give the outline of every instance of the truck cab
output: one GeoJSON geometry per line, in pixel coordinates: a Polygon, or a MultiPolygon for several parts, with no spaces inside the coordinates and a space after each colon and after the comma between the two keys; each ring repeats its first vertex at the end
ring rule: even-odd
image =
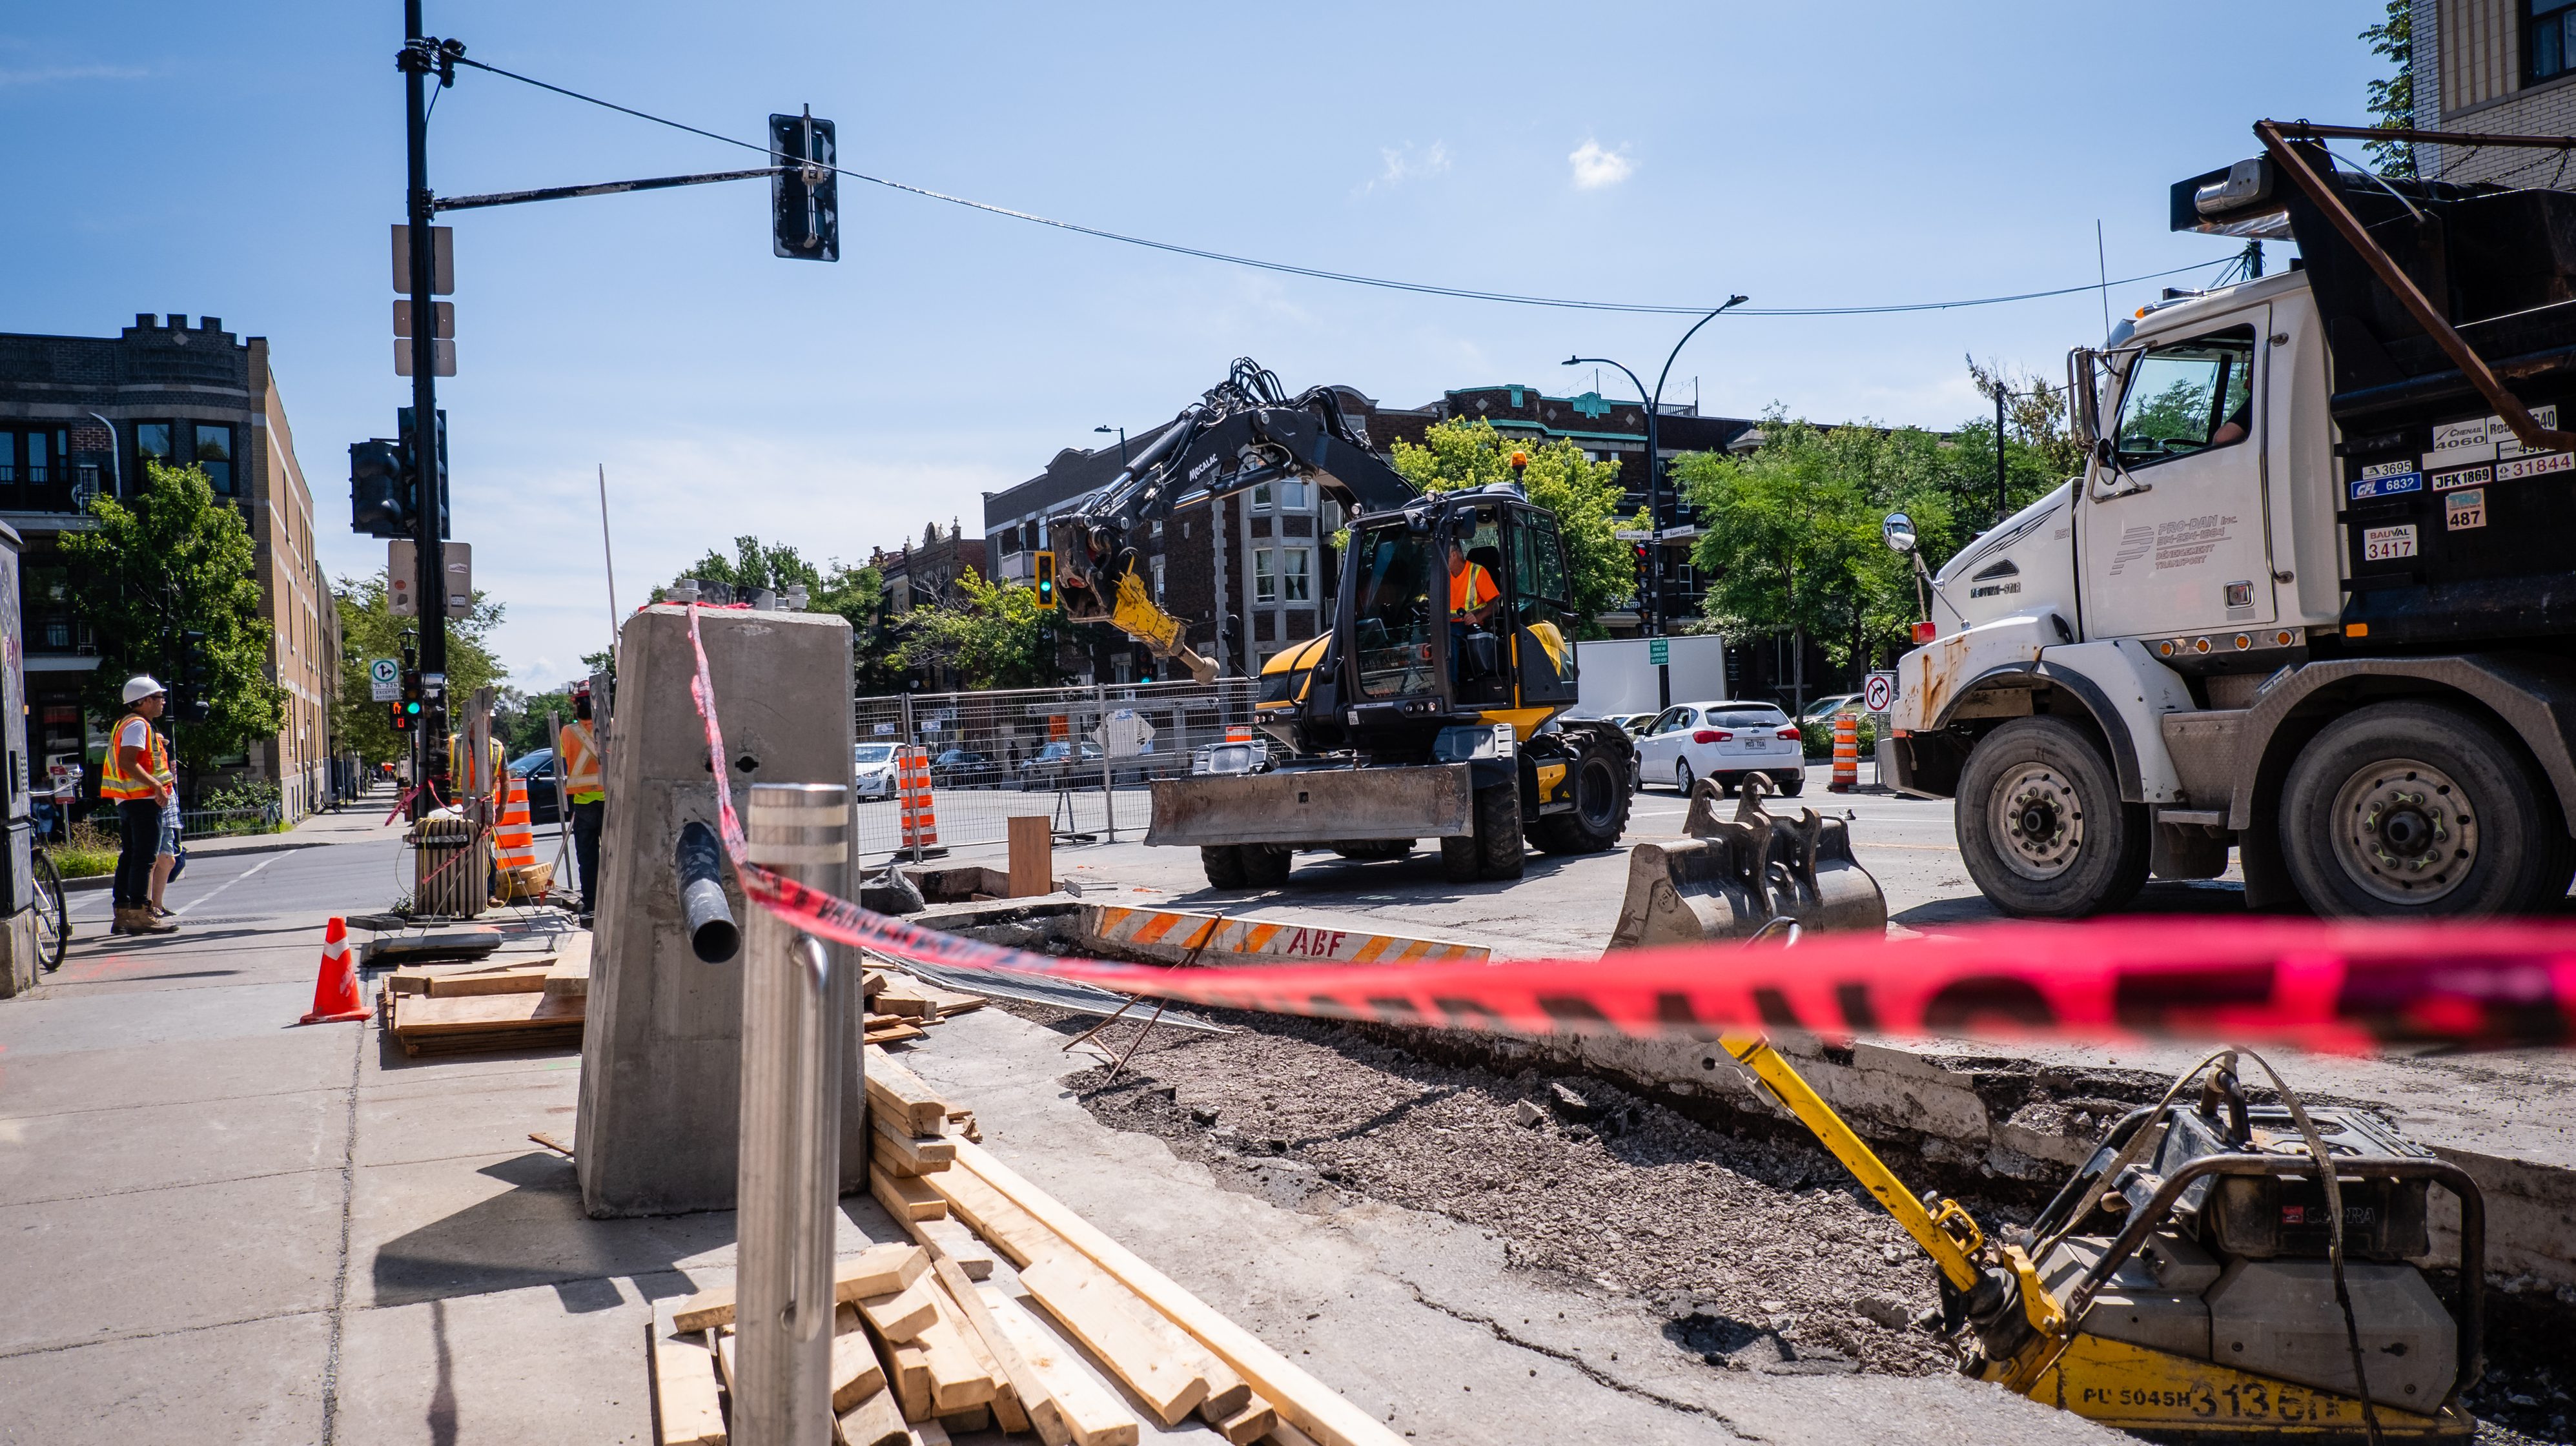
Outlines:
{"type": "Polygon", "coordinates": [[[2534,544],[2576,516],[2576,494],[2543,480],[2576,454],[2526,446],[2434,336],[2409,335],[2393,289],[2439,258],[2364,256],[2332,221],[2338,207],[2371,236],[2416,212],[2447,228],[2452,251],[2542,278],[2522,287],[2446,288],[2457,331],[2509,348],[2515,386],[2552,428],[2576,329],[2576,288],[2531,221],[2576,219],[2576,195],[2420,185],[2412,195],[2338,173],[2294,144],[2180,185],[2177,227],[2297,238],[2305,265],[2145,307],[2068,360],[2072,428],[2091,448],[2083,473],[1966,546],[1928,580],[1930,640],[1899,659],[1892,774],[1907,792],[1956,797],[1959,844],[1979,888],[2009,913],[2062,918],[2119,907],[2150,877],[2215,878],[2239,855],[2250,903],[2353,916],[2414,917],[2520,912],[2563,897],[2576,855],[2567,820],[2576,816],[2576,611],[2564,561],[2534,544]],[[2505,534],[2507,508],[2533,533],[2505,534]]]}

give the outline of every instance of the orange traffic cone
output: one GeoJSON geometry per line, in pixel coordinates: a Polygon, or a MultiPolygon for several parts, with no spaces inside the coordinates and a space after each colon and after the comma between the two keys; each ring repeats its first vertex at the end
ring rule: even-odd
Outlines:
{"type": "Polygon", "coordinates": [[[347,944],[345,918],[333,917],[329,922],[321,958],[312,1011],[302,1016],[301,1024],[368,1020],[373,1014],[363,1003],[351,953],[347,944]]]}

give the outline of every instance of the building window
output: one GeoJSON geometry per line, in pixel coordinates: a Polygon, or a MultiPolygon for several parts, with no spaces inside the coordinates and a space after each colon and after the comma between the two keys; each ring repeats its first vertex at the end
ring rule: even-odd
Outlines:
{"type": "Polygon", "coordinates": [[[1165,559],[1161,556],[1156,556],[1150,559],[1152,589],[1152,596],[1158,606],[1162,604],[1165,596],[1165,559]]]}
{"type": "MultiPolygon", "coordinates": [[[[135,425],[135,447],[138,463],[148,459],[170,463],[173,459],[172,438],[174,429],[172,424],[165,422],[144,422],[135,425]]],[[[137,465],[137,485],[139,490],[142,479],[143,467],[137,465]]]]}
{"type": "Polygon", "coordinates": [[[1310,485],[1304,478],[1289,478],[1282,480],[1280,496],[1282,511],[1303,512],[1310,507],[1310,485]]]}
{"type": "Polygon", "coordinates": [[[1254,602],[1259,603],[1275,603],[1279,601],[1279,579],[1277,569],[1277,549],[1264,549],[1254,550],[1254,602]]]}
{"type": "Polygon", "coordinates": [[[2576,69],[2576,0],[2528,0],[2531,19],[2527,28],[2526,51],[2527,81],[2534,83],[2550,79],[2576,69]]]}
{"type": "Polygon", "coordinates": [[[1254,512],[1266,512],[1272,510],[1274,503],[1273,483],[1265,481],[1255,485],[1252,492],[1251,507],[1254,512]]]}
{"type": "Polygon", "coordinates": [[[233,465],[234,447],[233,428],[226,424],[207,422],[192,423],[193,443],[191,458],[204,472],[214,492],[221,496],[232,496],[236,490],[233,465]]]}
{"type": "Polygon", "coordinates": [[[1282,550],[1283,577],[1282,600],[1290,602],[1308,602],[1312,600],[1311,578],[1312,550],[1299,548],[1282,550]]]}

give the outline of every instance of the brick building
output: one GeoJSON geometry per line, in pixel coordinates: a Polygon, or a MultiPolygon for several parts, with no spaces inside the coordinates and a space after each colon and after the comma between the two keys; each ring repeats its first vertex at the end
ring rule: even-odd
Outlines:
{"type": "Polygon", "coordinates": [[[987,551],[984,538],[964,538],[961,524],[952,518],[952,528],[944,535],[932,524],[926,524],[920,544],[907,542],[893,552],[874,548],[868,565],[878,569],[886,591],[885,611],[897,615],[917,607],[958,601],[962,594],[957,582],[964,574],[987,575],[987,551]]]}
{"type": "Polygon", "coordinates": [[[146,458],[201,465],[218,494],[240,509],[255,545],[262,616],[272,627],[267,673],[288,692],[286,722],[279,732],[222,763],[222,773],[275,780],[288,819],[301,817],[329,801],[329,700],[336,689],[340,635],[328,581],[314,552],[314,501],[298,464],[266,338],[237,339],[215,318],[142,314],[116,338],[0,334],[0,516],[26,539],[22,581],[31,764],[81,760],[94,789],[111,717],[85,706],[80,694],[100,663],[95,639],[74,610],[60,536],[92,525],[83,514],[90,496],[135,494],[146,458]]]}
{"type": "MultiPolygon", "coordinates": [[[[2412,8],[2411,75],[2417,128],[2502,134],[2563,136],[2576,133],[2576,0],[2416,0],[2412,8]]],[[[2567,183],[2562,154],[2551,151],[2418,145],[2417,170],[2425,179],[2547,186],[2567,183]]]]}

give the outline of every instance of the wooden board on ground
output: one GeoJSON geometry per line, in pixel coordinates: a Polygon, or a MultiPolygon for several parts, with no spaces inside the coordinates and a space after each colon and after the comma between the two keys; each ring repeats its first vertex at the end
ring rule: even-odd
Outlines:
{"type": "Polygon", "coordinates": [[[971,1171],[952,1168],[920,1183],[948,1204],[949,1210],[1016,1266],[1025,1268],[1034,1261],[1070,1249],[1048,1229],[997,1192],[971,1171]]]}
{"type": "MultiPolygon", "coordinates": [[[[903,1290],[928,1271],[929,1257],[918,1245],[898,1242],[874,1245],[853,1256],[834,1262],[835,1299],[842,1303],[903,1290]]],[[[677,1328],[692,1331],[733,1324],[736,1292],[731,1284],[710,1286],[677,1303],[673,1311],[677,1328]]]]}
{"type": "Polygon", "coordinates": [[[984,1281],[992,1275],[995,1264],[994,1252],[966,1226],[952,1219],[937,1218],[928,1220],[903,1222],[910,1233],[937,1257],[954,1262],[969,1281],[984,1281]]]}
{"type": "Polygon", "coordinates": [[[673,1306],[666,1301],[657,1306],[648,1330],[648,1351],[660,1431],[660,1446],[720,1446],[727,1438],[718,1390],[716,1370],[700,1335],[678,1331],[672,1324],[673,1306]]]}
{"type": "Polygon", "coordinates": [[[947,1168],[955,1156],[955,1144],[939,1135],[918,1136],[905,1130],[900,1122],[881,1112],[870,1111],[872,1145],[878,1153],[890,1155],[905,1166],[903,1173],[916,1176],[947,1168]]]}
{"type": "Polygon", "coordinates": [[[910,1135],[935,1135],[944,1133],[951,1107],[936,1091],[880,1048],[866,1049],[864,1067],[866,1090],[873,1118],[890,1118],[901,1122],[910,1135]]]}
{"type": "Polygon", "coordinates": [[[1167,1426],[1176,1425],[1210,1395],[1213,1358],[1176,1327],[1137,1301],[1124,1287],[1088,1261],[1068,1253],[1020,1270],[1020,1284],[1062,1328],[1111,1370],[1167,1426]]]}
{"type": "Polygon", "coordinates": [[[1009,890],[1013,897],[1031,897],[1052,892],[1052,820],[1049,816],[1019,815],[1006,818],[1009,890]]]}
{"type": "Polygon", "coordinates": [[[427,981],[426,994],[432,998],[462,997],[488,994],[543,993],[553,961],[549,960],[433,975],[427,981]]]}
{"type": "Polygon", "coordinates": [[[838,1416],[836,1439],[839,1446],[901,1446],[912,1439],[892,1390],[881,1387],[838,1416]]]}
{"type": "Polygon", "coordinates": [[[440,997],[433,995],[405,995],[398,1016],[387,1019],[387,1028],[408,1054],[545,1047],[581,1041],[585,1000],[560,998],[537,992],[440,997]]]}
{"type": "Polygon", "coordinates": [[[550,995],[579,997],[587,994],[591,967],[590,934],[583,933],[570,936],[545,976],[544,991],[550,995]]]}
{"type": "Polygon", "coordinates": [[[373,939],[369,952],[370,962],[468,958],[489,953],[499,948],[504,940],[498,931],[485,926],[442,929],[416,935],[398,935],[373,939]]]}
{"type": "Polygon", "coordinates": [[[1002,1164],[981,1147],[968,1142],[958,1145],[958,1168],[943,1174],[954,1177],[970,1172],[1124,1285],[1212,1352],[1278,1411],[1281,1422],[1313,1437],[1324,1446],[1400,1446],[1402,1438],[1212,1308],[1002,1164]]]}
{"type": "Polygon", "coordinates": [[[911,1343],[941,1318],[934,1300],[939,1288],[925,1275],[898,1292],[862,1298],[856,1302],[858,1311],[879,1336],[894,1344],[911,1343]]]}
{"type": "Polygon", "coordinates": [[[851,1411],[872,1394],[882,1393],[887,1385],[882,1366],[861,1324],[857,1308],[844,1302],[836,1307],[835,1330],[831,1351],[830,1378],[833,1411],[836,1416],[851,1411]]]}
{"type": "Polygon", "coordinates": [[[946,1215],[948,1207],[945,1199],[918,1179],[895,1176],[882,1169],[871,1169],[871,1189],[883,1206],[899,1220],[924,1220],[940,1218],[946,1215]]]}
{"type": "Polygon", "coordinates": [[[869,1045],[880,1045],[920,1038],[925,1034],[924,1030],[906,1023],[900,1023],[882,1027],[871,1017],[863,1041],[869,1045]]]}
{"type": "Polygon", "coordinates": [[[990,1318],[1042,1384],[1073,1446],[1136,1446],[1140,1432],[1140,1422],[1111,1389],[1096,1378],[1078,1358],[1073,1347],[1055,1334],[1025,1303],[1007,1296],[992,1286],[978,1288],[990,1318]]]}

